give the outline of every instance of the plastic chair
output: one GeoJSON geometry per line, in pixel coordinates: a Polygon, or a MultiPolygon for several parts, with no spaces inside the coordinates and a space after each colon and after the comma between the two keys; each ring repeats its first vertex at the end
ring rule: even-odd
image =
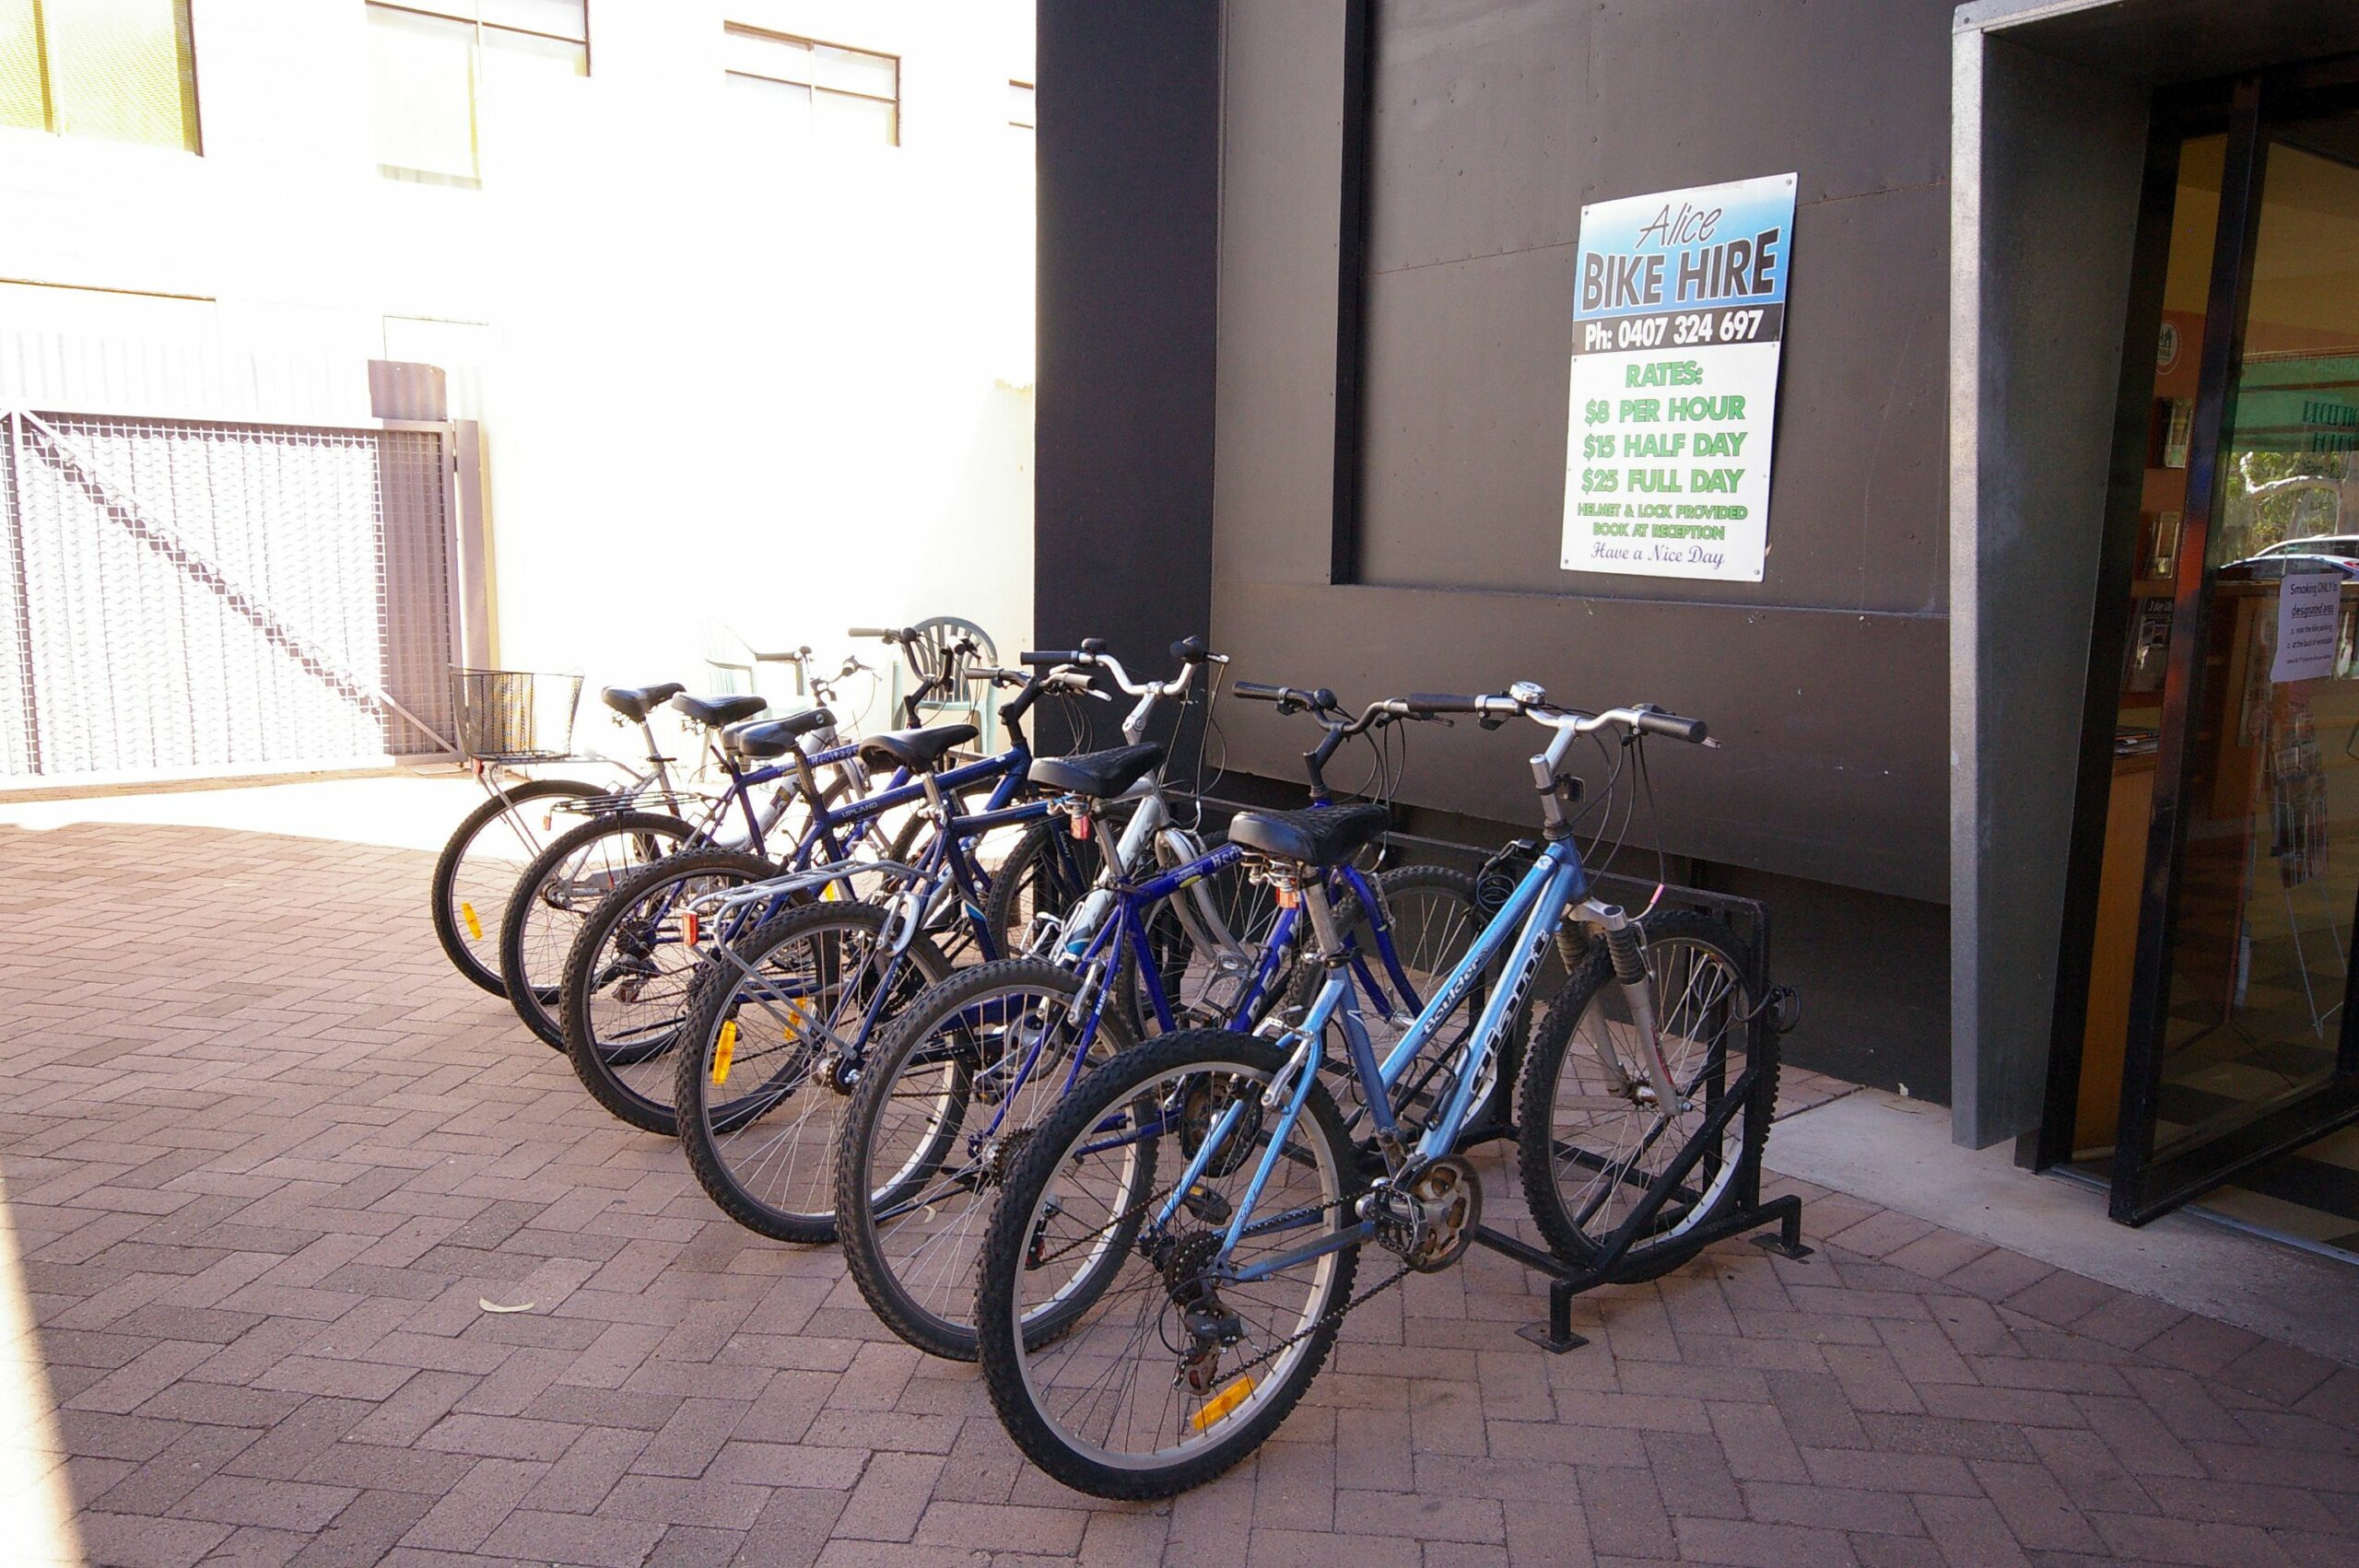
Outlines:
{"type": "Polygon", "coordinates": [[[979,732],[978,748],[987,754],[996,749],[995,722],[998,692],[990,684],[971,682],[963,672],[970,664],[995,665],[1000,662],[993,639],[978,624],[957,617],[938,616],[920,621],[911,627],[919,639],[906,648],[904,660],[895,665],[892,694],[896,716],[903,712],[904,682],[947,671],[951,683],[935,696],[918,704],[921,723],[965,721],[974,723],[979,732]],[[975,651],[962,655],[957,651],[961,641],[972,641],[975,651]],[[914,678],[909,673],[911,665],[920,673],[914,678]]]}
{"type": "Polygon", "coordinates": [[[780,652],[757,652],[743,637],[723,622],[705,617],[700,623],[704,661],[710,673],[710,687],[712,695],[759,695],[775,698],[787,696],[804,698],[808,694],[799,651],[780,652]],[[763,665],[784,665],[792,671],[791,691],[765,689],[773,683],[763,678],[763,665]]]}

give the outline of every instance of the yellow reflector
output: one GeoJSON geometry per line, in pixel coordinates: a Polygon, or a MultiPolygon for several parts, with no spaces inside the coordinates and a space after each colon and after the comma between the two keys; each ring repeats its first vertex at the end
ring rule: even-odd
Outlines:
{"type": "Polygon", "coordinates": [[[811,1014],[809,1005],[790,999],[784,1006],[790,1021],[782,1031],[782,1043],[792,1046],[809,1022],[811,1014]]]}
{"type": "Polygon", "coordinates": [[[840,883],[830,882],[824,886],[820,898],[821,902],[835,901],[841,901],[843,895],[840,883]]]}
{"type": "Polygon", "coordinates": [[[479,942],[483,940],[483,929],[476,911],[472,903],[463,901],[460,907],[462,918],[472,940],[479,942]]]}
{"type": "Polygon", "coordinates": [[[1250,1397],[1256,1386],[1250,1375],[1243,1375],[1203,1405],[1191,1419],[1191,1427],[1200,1433],[1221,1421],[1250,1397]]]}
{"type": "Polygon", "coordinates": [[[724,1083],[731,1068],[738,1026],[734,1019],[722,1023],[711,1072],[711,1082],[717,1086],[724,1083]]]}

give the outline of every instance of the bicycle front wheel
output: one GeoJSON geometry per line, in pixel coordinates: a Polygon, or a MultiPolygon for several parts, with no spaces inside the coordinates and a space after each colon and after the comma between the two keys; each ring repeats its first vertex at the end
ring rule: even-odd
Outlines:
{"type": "Polygon", "coordinates": [[[1109,1007],[1092,1030],[1086,1012],[1075,1015],[1080,977],[1043,960],[1015,958],[962,970],[914,1000],[872,1058],[848,1112],[837,1164],[836,1215],[850,1272],[878,1318],[916,1347],[946,1359],[974,1360],[974,1272],[985,1222],[1016,1156],[1085,1069],[1129,1047],[1132,1037],[1109,1007]]]}
{"type": "Polygon", "coordinates": [[[674,1103],[679,1138],[693,1171],[714,1202],[740,1224],[774,1239],[819,1244],[836,1239],[834,1168],[849,1102],[867,1062],[873,1038],[915,995],[950,973],[949,961],[921,933],[899,954],[883,940],[888,918],[883,907],[860,902],[827,900],[789,910],[720,950],[704,969],[675,1046],[674,1103]]]}
{"type": "MultiPolygon", "coordinates": [[[[1598,943],[1533,1031],[1518,1094],[1520,1172],[1530,1211],[1552,1249],[1572,1261],[1590,1261],[1637,1213],[1639,1205],[1689,1143],[1704,1136],[1710,1118],[1754,1062],[1749,1024],[1758,990],[1724,921],[1675,911],[1646,920],[1644,952],[1661,1051],[1678,1100],[1667,1110],[1658,1106],[1628,1000],[1598,943]]],[[[1735,1175],[1766,1141],[1778,1063],[1774,1036],[1763,1031],[1761,1099],[1734,1112],[1681,1179],[1667,1188],[1661,1206],[1634,1230],[1616,1279],[1643,1280],[1675,1267],[1696,1250],[1690,1235],[1735,1199],[1735,1175]]]]}
{"type": "Polygon", "coordinates": [[[564,964],[580,927],[623,880],[691,839],[694,831],[678,817],[631,812],[594,817],[557,837],[525,869],[503,914],[499,938],[500,976],[512,1009],[533,1033],[554,1049],[565,1048],[560,1013],[564,964]]]}
{"type": "Polygon", "coordinates": [[[1273,1043],[1225,1031],[1183,1031],[1142,1045],[1090,1073],[1045,1121],[1018,1159],[986,1234],[977,1306],[980,1357],[993,1404],[1010,1435],[1049,1475],[1079,1491],[1117,1500],[1168,1496],[1211,1479],[1253,1452],[1300,1399],[1328,1355],[1350,1297],[1358,1253],[1353,1208],[1362,1188],[1356,1157],[1334,1105],[1321,1085],[1311,1085],[1303,1114],[1290,1122],[1261,1100],[1286,1057],[1273,1043]],[[1279,1154],[1233,1248],[1223,1241],[1274,1141],[1279,1154]],[[1199,1153],[1205,1155],[1195,1179],[1180,1192],[1199,1153]]]}
{"type": "MultiPolygon", "coordinates": [[[[577,1076],[598,1102],[625,1123],[668,1137],[676,1133],[673,1097],[675,1071],[671,1054],[704,953],[687,940],[687,914],[697,898],[777,875],[777,868],[757,856],[731,850],[701,849],[673,854],[626,878],[581,927],[564,965],[561,1010],[565,1047],[577,1076]]],[[[722,929],[713,934],[724,941],[734,932],[722,929]]]]}
{"type": "Polygon", "coordinates": [[[498,940],[503,916],[520,876],[554,834],[547,813],[554,802],[591,798],[603,792],[595,785],[570,779],[529,779],[501,788],[464,818],[440,852],[432,874],[430,898],[433,928],[440,944],[460,974],[473,984],[495,995],[506,995],[498,965],[498,940]]]}

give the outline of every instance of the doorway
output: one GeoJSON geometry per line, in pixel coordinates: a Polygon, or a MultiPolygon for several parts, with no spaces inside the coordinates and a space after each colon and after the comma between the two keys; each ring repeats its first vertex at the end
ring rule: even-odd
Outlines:
{"type": "Polygon", "coordinates": [[[2346,69],[2317,66],[2165,94],[2157,102],[2132,296],[2118,459],[2092,662],[2092,732],[2084,738],[2083,800],[2104,802],[2076,824],[2073,872],[2093,924],[2069,943],[2062,977],[2081,1006],[2062,1008],[2037,1164],[2069,1161],[2108,1180],[2114,1217],[2137,1224],[2359,1117],[2359,1020],[2352,1004],[2353,933],[2359,930],[2359,101],[2346,69]],[[2116,684],[2110,708],[2095,697],[2100,678],[2116,684]]]}

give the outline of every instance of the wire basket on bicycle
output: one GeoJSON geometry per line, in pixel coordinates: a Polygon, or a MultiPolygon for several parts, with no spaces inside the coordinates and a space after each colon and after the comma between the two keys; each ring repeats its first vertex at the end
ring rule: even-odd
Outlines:
{"type": "Polygon", "coordinates": [[[479,669],[453,666],[450,673],[459,750],[474,762],[516,765],[559,760],[570,756],[571,736],[583,680],[582,674],[479,669]]]}

